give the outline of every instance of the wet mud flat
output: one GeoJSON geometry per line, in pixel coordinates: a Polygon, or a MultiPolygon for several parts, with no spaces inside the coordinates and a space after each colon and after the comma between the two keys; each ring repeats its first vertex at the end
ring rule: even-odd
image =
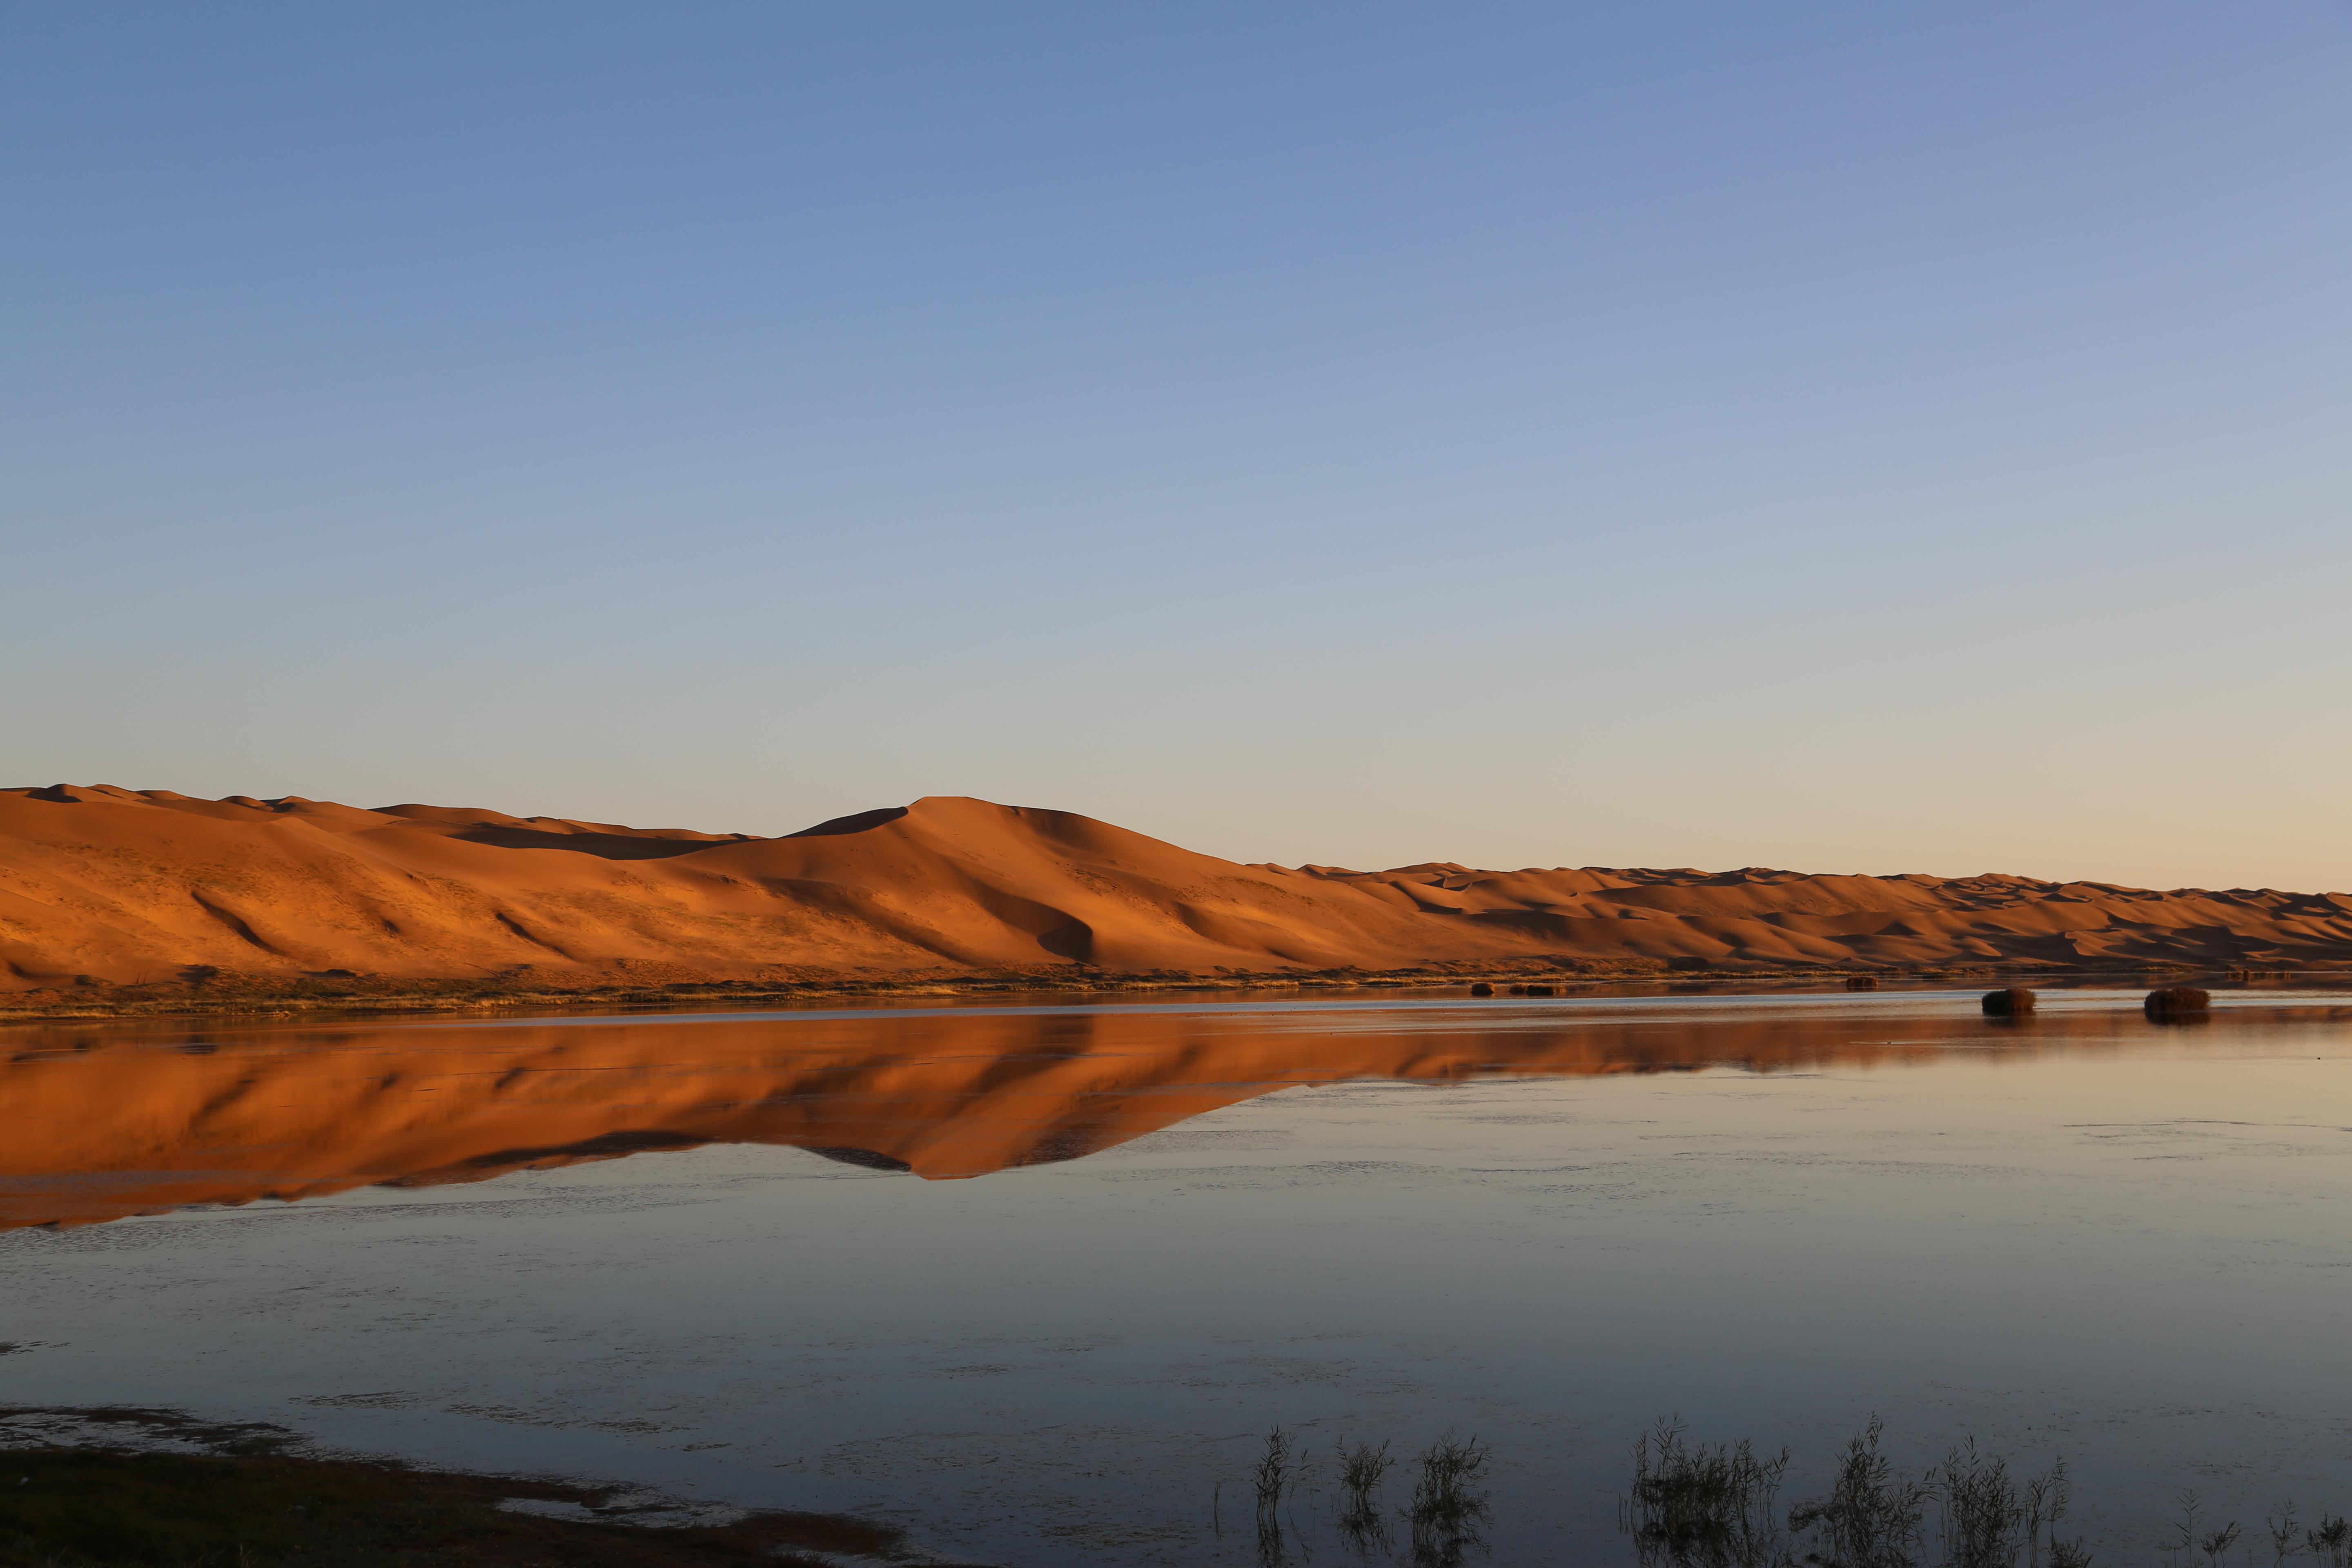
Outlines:
{"type": "Polygon", "coordinates": [[[635,1489],[434,1470],[405,1464],[301,1452],[296,1433],[261,1423],[208,1424],[178,1411],[115,1408],[0,1410],[0,1563],[57,1568],[138,1563],[308,1563],[319,1568],[377,1568],[442,1563],[517,1568],[558,1564],[627,1568],[762,1563],[782,1568],[835,1568],[844,1562],[934,1563],[905,1550],[903,1532],[841,1518],[686,1504],[635,1489]]]}
{"type": "Polygon", "coordinates": [[[633,1481],[689,1501],[873,1520],[935,1559],[1033,1565],[1258,1562],[1254,1479],[1276,1428],[1295,1446],[1283,1503],[1286,1550],[1340,1547],[1347,1454],[1385,1442],[1398,1461],[1377,1504],[1405,1562],[1420,1458],[1444,1440],[1478,1444],[1482,1548],[1514,1564],[1633,1561],[1619,1519],[1633,1435],[1678,1412],[1692,1441],[1793,1447],[1788,1497],[1818,1494],[1842,1446],[1877,1413],[1893,1461],[1924,1470],[1969,1436],[2028,1475],[2069,1464],[2077,1531],[2109,1562],[2155,1561],[2150,1535],[2182,1486],[2248,1528],[2278,1496],[2340,1503],[2352,1433],[2332,1394],[2352,1245],[2339,1194],[2352,1165],[2352,1046],[2335,992],[2219,993],[2202,1023],[2155,1023],[2134,990],[2053,992],[2024,1019],[1986,1018],[1973,991],[1844,994],[1155,1003],[351,1026],[17,1031],[0,1091],[19,1140],[0,1182],[12,1354],[0,1357],[0,1397],[18,1405],[172,1407],[299,1429],[328,1450],[397,1456],[433,1468],[633,1481]]]}

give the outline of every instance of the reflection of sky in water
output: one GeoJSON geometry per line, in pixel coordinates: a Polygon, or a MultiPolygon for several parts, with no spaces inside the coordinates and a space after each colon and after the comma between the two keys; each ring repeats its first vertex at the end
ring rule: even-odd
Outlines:
{"type": "Polygon", "coordinates": [[[1413,1005],[904,1011],[774,1018],[202,1031],[202,1036],[23,1030],[0,1089],[12,1130],[60,1124],[49,1174],[14,1156],[0,1191],[19,1215],[100,1193],[187,1201],[187,1171],[231,1199],[271,1182],[324,1195],[0,1237],[7,1339],[47,1343],[0,1360],[0,1397],[15,1403],[138,1403],[284,1422],[337,1443],[502,1468],[587,1469],[754,1503],[852,1509],[909,1520],[926,1538],[1024,1564],[1248,1560],[1233,1499],[1266,1426],[1418,1445],[1453,1426],[1495,1445],[1497,1563],[1610,1559],[1625,1443],[1655,1415],[1679,1410],[1699,1436],[1792,1443],[1803,1494],[1830,1447],[1877,1409],[1897,1450],[1925,1460],[1966,1432],[2029,1462],[2063,1451],[2083,1476],[2084,1524],[2116,1503],[2156,1513],[2182,1483],[2247,1522],[2278,1495],[2352,1507],[2342,1322],[2352,1300],[2352,1031],[2322,996],[2239,997],[2201,1027],[2154,1027],[2126,994],[2083,993],[2011,1029],[1977,1018],[1972,994],[1413,1005]],[[767,1142],[734,1142],[519,1170],[508,1155],[668,1129],[677,1135],[819,1142],[989,1173],[932,1182],[767,1142]],[[1213,1482],[1224,1478],[1228,1539],[1202,1539],[1213,1482]]]}

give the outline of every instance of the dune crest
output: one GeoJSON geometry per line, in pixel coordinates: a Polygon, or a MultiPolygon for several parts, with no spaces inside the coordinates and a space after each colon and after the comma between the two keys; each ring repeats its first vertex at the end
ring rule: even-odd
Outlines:
{"type": "Polygon", "coordinates": [[[1231,863],[1069,812],[940,796],[835,819],[783,837],[763,838],[410,804],[367,809],[297,797],[199,800],[165,791],[57,785],[0,791],[0,989],[167,980],[199,967],[290,977],[336,971],[420,979],[481,976],[529,966],[551,978],[593,978],[646,967],[723,980],[851,970],[898,973],[1061,964],[1112,971],[1305,971],[1546,958],[1573,969],[1768,969],[1973,963],[2064,965],[2339,965],[2352,959],[2352,899],[2340,894],[2144,889],[1997,875],[1964,878],[1571,868],[1497,871],[1435,862],[1377,871],[1231,863]]]}

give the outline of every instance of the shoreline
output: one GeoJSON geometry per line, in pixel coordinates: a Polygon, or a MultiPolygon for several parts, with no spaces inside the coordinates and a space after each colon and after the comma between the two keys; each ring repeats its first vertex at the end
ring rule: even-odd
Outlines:
{"type": "Polygon", "coordinates": [[[155,1562],[163,1551],[193,1562],[305,1563],[319,1568],[392,1568],[442,1561],[475,1568],[539,1568],[554,1562],[587,1568],[667,1568],[671,1565],[768,1564],[770,1568],[837,1568],[844,1561],[903,1563],[909,1568],[964,1568],[913,1548],[904,1529],[851,1516],[693,1502],[630,1482],[446,1468],[348,1450],[314,1448],[301,1434],[268,1423],[205,1420],[177,1408],[0,1405],[0,1454],[21,1479],[0,1493],[0,1568],[60,1568],[117,1561],[121,1552],[155,1562]]]}
{"type": "Polygon", "coordinates": [[[2173,983],[2201,976],[2236,983],[2298,979],[2352,982],[2352,970],[2204,966],[2168,962],[2096,966],[2019,963],[1717,970],[1520,960],[1491,964],[1452,963],[1380,971],[1352,970],[1200,973],[1163,971],[1116,972],[1060,966],[877,976],[832,974],[789,980],[667,980],[651,983],[555,984],[509,971],[487,977],[432,979],[373,975],[283,977],[216,972],[200,977],[157,983],[44,988],[0,994],[0,1025],[201,1018],[322,1019],[500,1012],[520,1008],[625,1012],[748,1003],[783,1005],[930,997],[1000,996],[1018,993],[1125,994],[1289,991],[1319,993],[1546,985],[1545,994],[1670,993],[1740,986],[1843,985],[1857,991],[1922,981],[2018,984],[2145,979],[2173,983]]]}

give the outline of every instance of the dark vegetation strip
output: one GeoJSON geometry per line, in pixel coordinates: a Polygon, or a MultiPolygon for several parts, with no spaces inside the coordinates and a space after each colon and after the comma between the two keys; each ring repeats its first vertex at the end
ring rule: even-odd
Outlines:
{"type": "MultiPolygon", "coordinates": [[[[1967,1438],[1938,1463],[1916,1469],[1901,1467],[1882,1449],[1883,1426],[1875,1417],[1841,1450],[1826,1491],[1789,1507],[1780,1500],[1790,1452],[1759,1453],[1749,1441],[1711,1447],[1689,1442],[1678,1422],[1664,1419],[1636,1440],[1617,1521],[1642,1568],[2095,1568],[2089,1542],[2066,1531],[2074,1489],[2063,1458],[2040,1472],[2021,1473],[1967,1438]]],[[[1475,1439],[1445,1435],[1404,1466],[1390,1456],[1390,1444],[1341,1440],[1326,1464],[1288,1431],[1274,1429],[1251,1476],[1259,1568],[1304,1567],[1330,1539],[1362,1561],[1393,1562],[1400,1547],[1415,1568],[1456,1568],[1487,1553],[1491,1505],[1484,1482],[1491,1450],[1475,1439]],[[1408,1498],[1388,1478],[1400,1467],[1412,1481],[1408,1498]]],[[[2168,1565],[2352,1568],[2352,1520],[2325,1510],[2306,1519],[2287,1500],[2263,1514],[2260,1533],[2208,1511],[2194,1490],[2179,1492],[2170,1515],[2145,1522],[2151,1538],[2139,1545],[2168,1565]]],[[[1222,1485],[1212,1492],[1212,1521],[1220,1536],[1225,1530],[1222,1485]]]]}
{"type": "MultiPolygon", "coordinates": [[[[120,985],[85,975],[71,984],[0,994],[0,1021],[209,1016],[277,1017],[573,1008],[604,1011],[762,1004],[787,1005],[846,998],[993,994],[1022,992],[1119,993],[1499,987],[1513,994],[1554,995],[1598,990],[1703,989],[1845,983],[1853,989],[1875,989],[1879,984],[2025,976],[2039,980],[2189,974],[2189,966],[2174,963],[2065,968],[2026,964],[1883,966],[1865,973],[1831,967],[1727,971],[1675,967],[1654,962],[1609,964],[1532,959],[1483,963],[1455,963],[1378,971],[1350,967],[1317,971],[1111,971],[1087,965],[1058,964],[881,975],[814,972],[784,979],[735,980],[687,979],[656,973],[606,982],[550,977],[525,965],[488,976],[432,980],[334,972],[290,978],[195,966],[167,979],[120,985]]],[[[2352,972],[2227,971],[2230,979],[2352,979],[2352,972]]]]}
{"type": "MultiPolygon", "coordinates": [[[[1936,1464],[1916,1471],[1900,1467],[1881,1448],[1882,1425],[1875,1418],[1842,1450],[1828,1492],[1780,1512],[1777,1500],[1790,1454],[1759,1455],[1748,1442],[1712,1447],[1687,1442],[1679,1425],[1664,1419],[1635,1443],[1633,1483],[1622,1504],[1621,1526],[1633,1536],[1643,1568],[1799,1568],[1800,1563],[1874,1568],[2090,1568],[2095,1560],[2086,1539],[2063,1531],[2072,1503],[2072,1485],[2063,1458],[2041,1473],[2020,1474],[1969,1438],[1936,1464]]],[[[2182,1490],[2169,1517],[2147,1521],[2156,1538],[2142,1544],[2172,1563],[2268,1563],[2274,1568],[2302,1557],[2318,1568],[2346,1568],[2352,1556],[2352,1521],[2324,1510],[2308,1521],[2286,1500],[2263,1515],[2262,1535],[2253,1538],[2237,1520],[2212,1518],[2193,1490],[2182,1490]]]]}

